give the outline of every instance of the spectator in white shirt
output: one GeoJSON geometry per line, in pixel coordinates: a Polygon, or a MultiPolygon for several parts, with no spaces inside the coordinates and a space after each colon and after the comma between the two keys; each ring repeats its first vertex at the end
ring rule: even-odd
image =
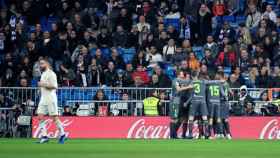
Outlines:
{"type": "Polygon", "coordinates": [[[163,48],[163,52],[161,53],[165,56],[166,60],[166,61],[170,61],[170,60],[173,54],[174,56],[176,49],[176,47],[174,39],[169,39],[168,43],[163,48]]]}
{"type": "Polygon", "coordinates": [[[277,15],[276,14],[273,10],[271,5],[267,5],[266,7],[266,11],[263,13],[262,18],[264,15],[268,15],[270,20],[274,22],[275,24],[277,20],[277,15]]]}
{"type": "Polygon", "coordinates": [[[146,59],[149,63],[149,67],[155,67],[153,66],[157,65],[158,62],[163,62],[163,58],[161,54],[159,53],[158,52],[155,46],[151,46],[148,53],[147,52],[146,59]]]}
{"type": "Polygon", "coordinates": [[[150,24],[146,22],[145,16],[140,16],[139,19],[139,23],[137,23],[137,27],[139,32],[141,32],[145,29],[143,28],[148,28],[146,29],[150,30],[150,24]]]}

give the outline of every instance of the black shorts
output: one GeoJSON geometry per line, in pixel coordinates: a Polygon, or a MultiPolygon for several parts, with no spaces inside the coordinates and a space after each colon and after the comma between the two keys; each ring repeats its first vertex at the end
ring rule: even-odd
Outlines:
{"type": "Polygon", "coordinates": [[[188,117],[189,111],[189,106],[184,107],[184,103],[181,99],[180,97],[174,97],[171,102],[170,107],[169,114],[171,118],[171,119],[186,118],[188,117]]]}
{"type": "Polygon", "coordinates": [[[190,105],[189,111],[189,115],[192,116],[206,116],[208,115],[208,111],[206,102],[204,102],[200,100],[193,100],[190,105]]]}
{"type": "Polygon", "coordinates": [[[211,103],[209,103],[208,106],[209,117],[212,118],[221,118],[221,108],[220,103],[216,102],[218,103],[213,102],[211,103]]]}
{"type": "Polygon", "coordinates": [[[221,113],[220,111],[221,117],[221,119],[225,119],[229,118],[229,102],[227,101],[222,101],[221,104],[221,108],[220,109],[221,113]]]}

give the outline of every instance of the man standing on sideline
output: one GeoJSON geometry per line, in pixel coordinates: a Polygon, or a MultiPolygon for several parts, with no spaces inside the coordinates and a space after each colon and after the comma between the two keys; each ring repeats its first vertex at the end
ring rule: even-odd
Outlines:
{"type": "Polygon", "coordinates": [[[56,125],[58,130],[59,130],[60,134],[59,138],[58,143],[63,144],[66,138],[63,125],[59,119],[58,116],[58,108],[57,101],[56,90],[58,87],[57,78],[56,74],[52,71],[49,62],[45,59],[41,59],[39,62],[40,68],[42,73],[40,81],[38,83],[38,87],[40,87],[41,92],[41,96],[37,111],[38,116],[39,120],[39,127],[42,133],[42,137],[40,139],[39,143],[46,143],[50,140],[49,139],[47,135],[46,122],[44,119],[44,116],[48,115],[52,118],[56,125]]]}

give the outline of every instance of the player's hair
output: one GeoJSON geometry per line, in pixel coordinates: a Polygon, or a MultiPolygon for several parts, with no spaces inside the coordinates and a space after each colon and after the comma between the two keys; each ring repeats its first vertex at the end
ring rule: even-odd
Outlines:
{"type": "Polygon", "coordinates": [[[179,76],[181,72],[183,72],[185,76],[185,72],[181,69],[178,69],[176,72],[176,76],[179,76]]]}
{"type": "Polygon", "coordinates": [[[44,58],[40,58],[42,59],[39,59],[39,61],[42,61],[47,63],[49,69],[52,69],[52,67],[48,59],[44,58]]]}
{"type": "Polygon", "coordinates": [[[218,75],[223,78],[224,78],[225,75],[224,72],[220,71],[216,73],[218,74],[216,75],[218,75]]]}
{"type": "Polygon", "coordinates": [[[191,74],[192,78],[197,77],[199,76],[199,72],[197,71],[192,71],[191,74]]]}

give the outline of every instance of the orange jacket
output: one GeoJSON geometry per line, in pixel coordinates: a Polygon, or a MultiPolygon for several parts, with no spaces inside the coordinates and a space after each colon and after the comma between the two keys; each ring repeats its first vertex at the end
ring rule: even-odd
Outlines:
{"type": "Polygon", "coordinates": [[[198,70],[200,67],[200,63],[195,57],[194,59],[190,59],[188,60],[189,66],[190,69],[194,70],[198,70]]]}

